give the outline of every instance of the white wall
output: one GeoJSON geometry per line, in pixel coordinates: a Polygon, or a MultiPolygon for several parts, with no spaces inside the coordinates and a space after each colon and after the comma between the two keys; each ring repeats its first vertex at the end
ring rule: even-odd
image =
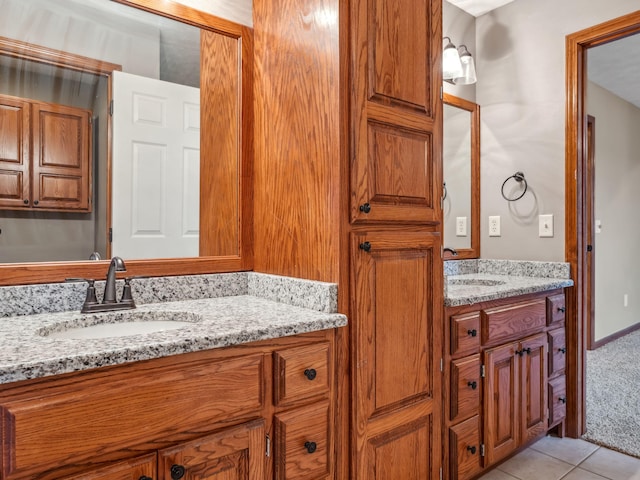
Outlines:
{"type": "Polygon", "coordinates": [[[640,243],[640,224],[637,213],[638,189],[640,182],[640,109],[590,81],[587,90],[587,112],[595,117],[595,170],[596,174],[595,191],[595,218],[602,223],[601,233],[595,234],[595,337],[596,341],[640,322],[640,258],[637,254],[637,247],[640,243]],[[628,294],[628,306],[624,307],[623,294],[628,294]]]}
{"type": "Polygon", "coordinates": [[[476,19],[476,65],[479,79],[476,88],[476,101],[482,107],[481,154],[481,216],[481,254],[483,258],[501,258],[564,261],[564,204],[565,54],[565,37],[569,34],[637,10],[638,0],[517,0],[476,19]],[[510,204],[499,194],[502,182],[517,171],[523,171],[529,184],[529,192],[519,201],[510,204]],[[554,238],[538,238],[538,214],[554,214],[554,238]],[[502,237],[488,237],[488,215],[501,215],[502,237]]]}
{"type": "Polygon", "coordinates": [[[252,0],[173,0],[177,2],[191,7],[240,24],[253,27],[252,10],[252,0]]]}

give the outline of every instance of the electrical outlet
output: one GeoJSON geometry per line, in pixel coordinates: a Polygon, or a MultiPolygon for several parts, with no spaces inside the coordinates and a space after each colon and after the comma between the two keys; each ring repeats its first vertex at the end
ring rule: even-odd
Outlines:
{"type": "Polygon", "coordinates": [[[467,235],[467,217],[462,216],[464,217],[456,217],[456,236],[462,237],[466,237],[467,235]]]}
{"type": "Polygon", "coordinates": [[[553,228],[553,214],[546,214],[544,215],[539,215],[539,237],[554,237],[553,228]]]}
{"type": "Polygon", "coordinates": [[[492,237],[496,237],[501,236],[500,220],[500,216],[489,216],[489,236],[492,237]]]}

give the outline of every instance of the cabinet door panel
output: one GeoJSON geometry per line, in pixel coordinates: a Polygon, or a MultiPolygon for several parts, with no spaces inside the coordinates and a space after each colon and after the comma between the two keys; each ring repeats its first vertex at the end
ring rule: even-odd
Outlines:
{"type": "Polygon", "coordinates": [[[96,469],[82,474],[66,477],[61,480],[141,480],[144,476],[152,479],[156,478],[156,465],[157,461],[155,453],[125,461],[116,463],[103,468],[96,469]]]}
{"type": "Polygon", "coordinates": [[[459,356],[478,352],[480,348],[480,312],[472,312],[470,313],[451,316],[450,320],[451,336],[451,355],[459,356]]]}
{"type": "Polygon", "coordinates": [[[545,299],[541,298],[483,310],[482,313],[482,344],[495,344],[499,341],[501,342],[521,338],[527,335],[543,329],[546,325],[546,306],[545,299]]]}
{"type": "Polygon", "coordinates": [[[503,458],[517,448],[519,439],[518,419],[520,402],[519,397],[519,364],[516,353],[517,342],[485,350],[486,380],[484,390],[484,399],[485,411],[484,426],[486,450],[486,463],[491,464],[503,458]]]}
{"type": "Polygon", "coordinates": [[[0,207],[28,207],[30,199],[29,174],[30,143],[29,139],[30,131],[30,107],[29,103],[13,97],[0,95],[0,207]],[[23,204],[26,199],[28,204],[23,204]]]}
{"type": "Polygon", "coordinates": [[[276,404],[282,405],[313,396],[323,395],[328,393],[330,389],[331,370],[330,355],[330,343],[317,344],[291,348],[274,352],[274,392],[276,404]]]}
{"type": "Polygon", "coordinates": [[[549,426],[553,426],[563,420],[566,416],[566,377],[563,375],[549,381],[549,412],[550,410],[549,426]]]}
{"type": "Polygon", "coordinates": [[[260,419],[240,426],[226,429],[218,433],[210,435],[185,443],[158,452],[159,464],[158,480],[171,480],[175,478],[181,478],[185,480],[264,480],[265,436],[264,420],[260,419]],[[176,475],[176,469],[184,471],[183,476],[176,475]]]}
{"type": "Polygon", "coordinates": [[[553,376],[564,371],[566,362],[566,340],[565,329],[561,328],[548,332],[549,338],[549,377],[553,376]]]}
{"type": "Polygon", "coordinates": [[[475,355],[457,360],[451,362],[451,394],[450,417],[452,422],[457,422],[474,415],[478,415],[481,402],[480,355],[475,355]]]}
{"type": "Polygon", "coordinates": [[[524,443],[543,433],[547,427],[547,335],[543,333],[521,341],[520,349],[523,353],[520,360],[522,364],[521,371],[521,404],[522,420],[521,431],[521,442],[524,443]]]}
{"type": "Polygon", "coordinates": [[[565,302],[565,294],[558,294],[547,298],[547,321],[548,325],[552,325],[559,326],[563,324],[565,320],[566,305],[565,302]]]}
{"type": "Polygon", "coordinates": [[[458,480],[466,480],[475,476],[482,468],[482,460],[480,448],[482,442],[480,436],[480,420],[479,416],[475,416],[463,422],[450,428],[449,433],[450,469],[450,478],[458,480]]]}

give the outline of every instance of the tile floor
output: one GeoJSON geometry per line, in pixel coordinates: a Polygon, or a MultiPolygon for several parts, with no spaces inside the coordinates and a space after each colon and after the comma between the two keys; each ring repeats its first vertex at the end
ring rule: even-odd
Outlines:
{"type": "Polygon", "coordinates": [[[479,480],[628,480],[640,480],[640,460],[593,444],[580,439],[560,438],[548,436],[540,440],[525,450],[500,465],[494,470],[482,476],[479,480]]]}

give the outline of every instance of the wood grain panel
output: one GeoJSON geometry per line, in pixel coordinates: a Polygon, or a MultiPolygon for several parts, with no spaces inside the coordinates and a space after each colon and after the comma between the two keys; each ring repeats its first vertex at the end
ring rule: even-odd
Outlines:
{"type": "Polygon", "coordinates": [[[456,360],[451,362],[451,374],[450,419],[453,422],[457,422],[478,414],[480,408],[482,396],[482,381],[480,377],[480,355],[478,354],[456,360]]]}
{"type": "Polygon", "coordinates": [[[548,332],[549,356],[549,377],[555,376],[559,373],[564,372],[566,363],[566,355],[567,351],[566,346],[566,334],[564,328],[560,328],[548,332]]]}
{"type": "Polygon", "coordinates": [[[339,175],[341,144],[339,41],[338,17],[339,4],[337,0],[267,0],[254,3],[254,26],[256,43],[255,214],[254,235],[255,269],[265,272],[326,281],[338,281],[339,195],[339,175]]]}
{"type": "Polygon", "coordinates": [[[156,477],[156,469],[157,461],[156,454],[155,453],[116,463],[103,468],[95,469],[83,474],[63,478],[62,480],[140,480],[145,476],[152,479],[156,477]]]}
{"type": "Polygon", "coordinates": [[[330,390],[330,380],[333,376],[332,372],[330,343],[325,343],[303,346],[274,352],[274,389],[275,403],[280,406],[309,397],[328,394],[330,390]]]}
{"type": "Polygon", "coordinates": [[[201,47],[200,109],[201,123],[207,129],[202,129],[200,155],[200,255],[239,255],[240,217],[240,185],[238,173],[241,169],[242,161],[240,145],[243,137],[240,126],[242,108],[241,81],[241,40],[205,30],[201,30],[201,47]]]}
{"type": "Polygon", "coordinates": [[[227,419],[261,409],[263,402],[263,355],[255,354],[215,363],[201,363],[157,370],[151,378],[143,371],[108,379],[91,379],[78,382],[66,389],[48,390],[45,395],[35,399],[9,400],[2,403],[3,429],[2,448],[4,452],[12,452],[11,458],[5,458],[3,478],[8,480],[40,471],[101,457],[108,459],[109,454],[144,442],[159,441],[165,436],[205,428],[210,423],[227,419]],[[209,402],[215,398],[215,405],[209,402]]]}
{"type": "Polygon", "coordinates": [[[482,326],[482,341],[483,345],[494,344],[499,341],[504,341],[521,337],[531,333],[542,330],[546,325],[546,305],[544,297],[528,301],[511,304],[504,306],[487,309],[483,309],[481,314],[482,326]]]}
{"type": "Polygon", "coordinates": [[[521,405],[521,443],[523,444],[543,434],[547,428],[547,336],[544,332],[523,340],[519,348],[525,353],[520,357],[521,364],[521,393],[520,397],[521,405]]]}
{"type": "Polygon", "coordinates": [[[479,351],[480,347],[480,311],[462,314],[449,316],[451,333],[450,343],[451,355],[458,357],[479,351]]]}
{"type": "Polygon", "coordinates": [[[450,465],[451,479],[460,480],[467,480],[478,474],[482,468],[482,459],[480,450],[482,442],[480,431],[480,417],[477,415],[450,428],[449,433],[450,465]]]}
{"type": "Polygon", "coordinates": [[[30,201],[29,161],[30,157],[30,106],[28,102],[18,98],[4,95],[0,95],[0,207],[24,207],[24,200],[30,201]]]}
{"type": "Polygon", "coordinates": [[[562,421],[566,416],[566,405],[567,401],[566,390],[566,377],[563,375],[549,381],[548,387],[549,409],[549,425],[550,427],[562,421]]]}
{"type": "Polygon", "coordinates": [[[560,294],[547,297],[547,324],[550,325],[560,326],[564,323],[565,319],[566,306],[565,303],[565,297],[564,293],[560,294]]]}

